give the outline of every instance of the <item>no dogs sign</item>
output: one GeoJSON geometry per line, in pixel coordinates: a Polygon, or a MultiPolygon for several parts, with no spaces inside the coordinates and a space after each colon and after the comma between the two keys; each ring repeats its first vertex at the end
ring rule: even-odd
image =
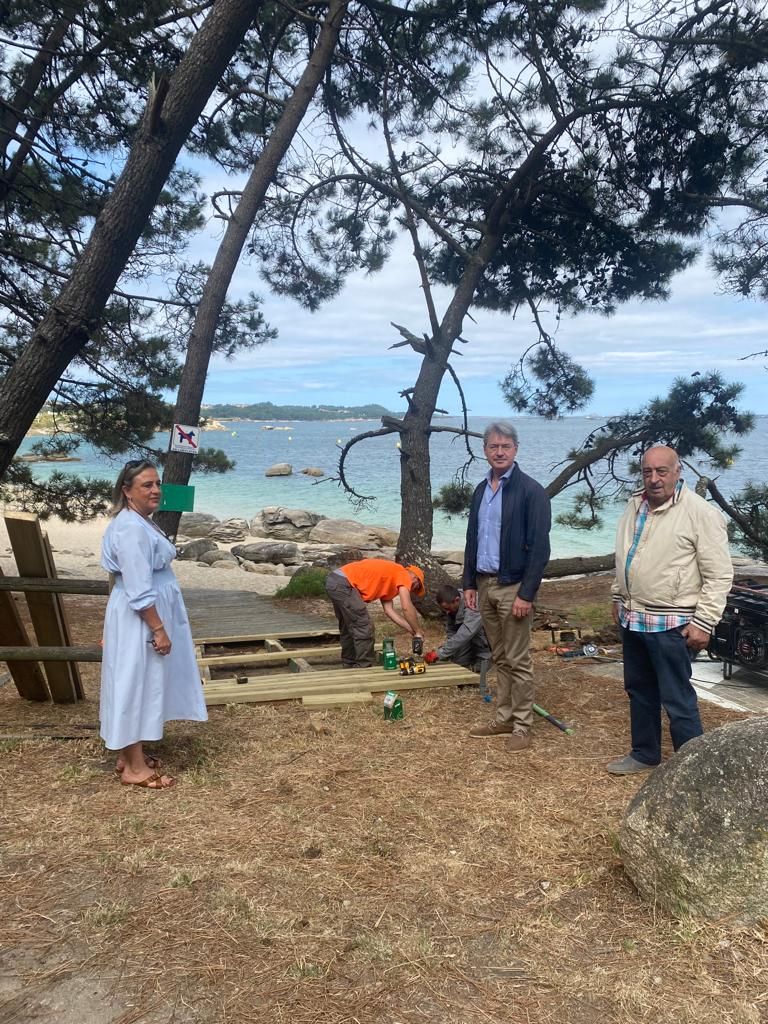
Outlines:
{"type": "Polygon", "coordinates": [[[199,428],[195,426],[191,426],[179,424],[174,424],[172,431],[169,451],[175,452],[188,453],[194,454],[198,451],[199,445],[198,440],[199,428]]]}

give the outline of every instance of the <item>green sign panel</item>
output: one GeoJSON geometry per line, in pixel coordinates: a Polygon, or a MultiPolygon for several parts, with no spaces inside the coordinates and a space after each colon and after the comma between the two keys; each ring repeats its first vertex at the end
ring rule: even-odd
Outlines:
{"type": "Polygon", "coordinates": [[[194,496],[195,490],[194,486],[171,484],[163,484],[161,488],[161,500],[159,508],[160,511],[167,511],[190,512],[194,510],[194,496]]]}

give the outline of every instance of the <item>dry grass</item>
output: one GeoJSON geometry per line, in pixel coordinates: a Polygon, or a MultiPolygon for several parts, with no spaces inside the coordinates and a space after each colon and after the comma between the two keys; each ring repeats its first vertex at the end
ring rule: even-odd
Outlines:
{"type": "MultiPolygon", "coordinates": [[[[380,707],[333,711],[331,736],[312,736],[306,711],[295,704],[215,707],[206,726],[173,724],[158,749],[180,783],[174,791],[156,794],[120,786],[97,740],[5,742],[0,749],[2,859],[0,878],[4,987],[0,987],[0,1021],[49,1020],[43,1008],[67,978],[86,978],[120,1003],[108,1016],[79,1015],[80,1024],[158,1022],[334,1024],[598,1024],[636,1023],[759,1024],[768,1009],[765,934],[761,928],[733,929],[668,917],[642,902],[624,876],[615,853],[615,833],[638,780],[609,778],[603,763],[626,748],[626,708],[621,686],[543,653],[538,656],[539,701],[578,729],[572,738],[537,720],[531,749],[509,756],[500,741],[469,740],[467,730],[488,712],[473,690],[407,693],[404,722],[385,722],[380,707]]],[[[8,686],[0,690],[3,731],[46,721],[72,726],[96,719],[95,704],[55,709],[26,706],[8,686]]],[[[705,706],[708,728],[735,716],[705,706]]],[[[89,669],[88,690],[95,697],[94,671],[89,669]]]]}

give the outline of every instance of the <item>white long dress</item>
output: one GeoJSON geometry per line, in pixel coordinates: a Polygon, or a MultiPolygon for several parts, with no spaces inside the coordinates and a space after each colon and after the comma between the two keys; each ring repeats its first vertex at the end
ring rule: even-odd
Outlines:
{"type": "Polygon", "coordinates": [[[132,510],[124,509],[110,523],[103,538],[101,565],[116,577],[108,602],[104,626],[100,705],[101,735],[108,749],[118,750],[137,741],[152,741],[162,738],[164,722],[175,719],[206,721],[207,715],[188,617],[179,586],[170,565],[176,554],[174,545],[148,521],[132,510]],[[152,633],[137,612],[154,604],[172,644],[170,655],[159,655],[151,645],[152,633]]]}

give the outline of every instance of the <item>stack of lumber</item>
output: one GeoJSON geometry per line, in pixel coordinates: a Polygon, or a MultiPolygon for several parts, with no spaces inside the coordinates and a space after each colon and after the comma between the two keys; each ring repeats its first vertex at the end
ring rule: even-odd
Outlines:
{"type": "MultiPolygon", "coordinates": [[[[394,671],[386,671],[380,666],[357,669],[327,669],[243,677],[234,676],[204,683],[206,705],[294,700],[301,700],[306,706],[319,707],[370,702],[373,693],[382,692],[392,689],[399,691],[461,685],[477,683],[478,677],[468,670],[454,664],[438,664],[428,667],[426,673],[404,676],[394,671]]],[[[269,655],[256,655],[259,660],[269,655]]],[[[300,652],[290,652],[294,658],[300,652]]]]}

